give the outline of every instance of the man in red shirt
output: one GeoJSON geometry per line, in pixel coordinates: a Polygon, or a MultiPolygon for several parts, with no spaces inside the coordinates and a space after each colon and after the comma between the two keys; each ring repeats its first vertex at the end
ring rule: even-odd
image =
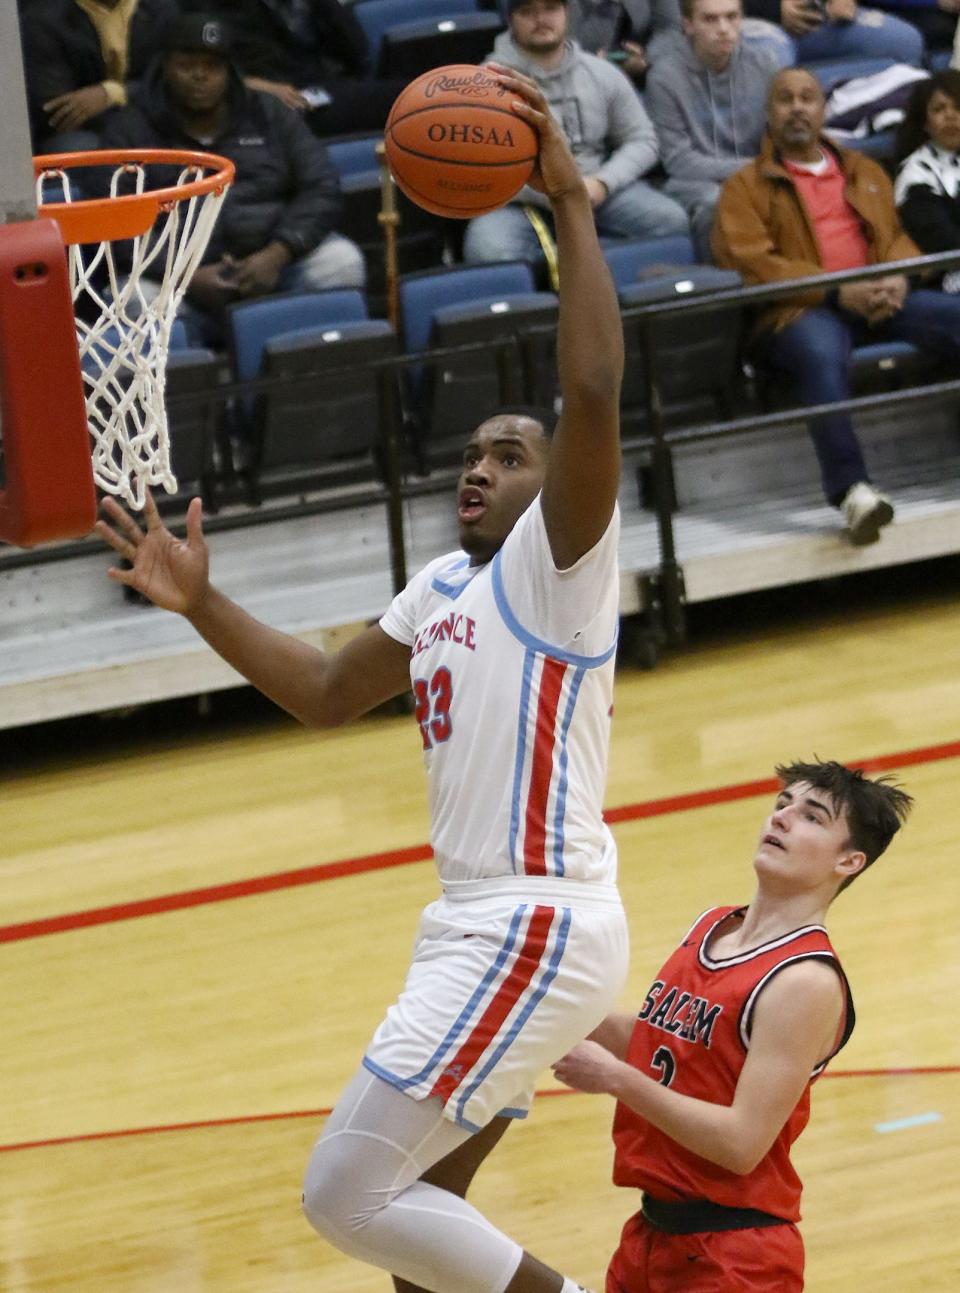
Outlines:
{"type": "Polygon", "coordinates": [[[810,1085],[853,1033],[854,1011],[850,989],[823,922],[832,900],[884,851],[909,810],[911,798],[883,779],[873,781],[833,761],[778,767],[782,788],[762,831],[754,858],[757,888],[749,907],[715,907],[700,916],[656,977],[637,1016],[610,1014],[595,1032],[554,1066],[557,1078],[576,1089],[616,1096],[614,1181],[643,1191],[641,1210],[627,1221],[607,1275],[606,1293],[662,1293],[722,1290],[726,1293],[798,1293],[803,1287],[803,1247],[798,1228],[801,1182],[790,1160],[790,1149],[809,1119],[810,1085]]]}
{"type": "MultiPolygon", "coordinates": [[[[818,81],[805,69],[787,69],[773,78],[768,103],[768,131],[758,157],[725,182],[718,205],[712,243],[717,263],[738,270],[748,283],[769,283],[915,257],[921,253],[899,225],[889,179],[878,164],[858,153],[838,148],[822,134],[825,104],[818,81]]],[[[849,398],[848,362],[852,348],[875,341],[905,340],[954,362],[960,357],[960,299],[930,289],[911,290],[905,276],[895,275],[780,299],[761,311],[755,337],[756,357],[765,365],[787,373],[798,382],[802,404],[821,404],[849,398]]],[[[862,450],[848,414],[835,412],[812,420],[809,426],[820,464],[827,501],[841,508],[850,538],[856,544],[872,543],[894,515],[891,501],[871,486],[862,450]]]]}

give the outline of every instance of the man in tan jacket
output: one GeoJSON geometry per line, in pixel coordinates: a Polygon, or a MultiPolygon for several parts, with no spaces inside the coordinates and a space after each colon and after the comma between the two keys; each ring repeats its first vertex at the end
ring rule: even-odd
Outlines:
{"type": "MultiPolygon", "coordinates": [[[[856,152],[839,149],[822,135],[825,102],[817,80],[804,69],[787,69],[773,78],[768,101],[768,127],[759,156],[724,183],[711,241],[717,263],[738,270],[748,283],[770,283],[919,256],[918,248],[899,226],[890,182],[878,164],[856,152]]],[[[848,360],[853,347],[874,341],[905,340],[950,359],[960,358],[960,299],[927,289],[911,290],[907,278],[900,274],[825,290],[819,289],[772,303],[759,314],[754,341],[760,361],[788,373],[798,383],[802,402],[813,405],[849,398],[848,360]]],[[[870,484],[862,450],[848,414],[836,412],[813,419],[809,424],[828,502],[841,508],[852,543],[872,543],[893,516],[892,502],[870,484]]]]}

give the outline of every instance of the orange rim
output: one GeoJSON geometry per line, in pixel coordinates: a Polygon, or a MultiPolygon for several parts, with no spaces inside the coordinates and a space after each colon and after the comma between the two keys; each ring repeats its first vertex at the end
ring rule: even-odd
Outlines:
{"type": "Polygon", "coordinates": [[[146,164],[201,168],[212,173],[176,186],[150,190],[143,193],[112,198],[80,199],[74,202],[40,204],[38,214],[56,219],[66,244],[85,244],[125,239],[141,235],[151,227],[161,210],[194,197],[212,193],[221,193],[233,182],[235,165],[223,156],[197,151],[157,149],[122,149],[44,155],[33,158],[34,173],[37,178],[45,172],[69,171],[86,167],[101,166],[117,167],[146,164]]]}

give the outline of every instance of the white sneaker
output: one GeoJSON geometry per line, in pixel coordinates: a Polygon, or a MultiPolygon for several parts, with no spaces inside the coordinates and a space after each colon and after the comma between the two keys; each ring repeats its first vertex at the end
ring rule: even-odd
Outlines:
{"type": "Polygon", "coordinates": [[[858,546],[870,544],[879,540],[881,528],[890,523],[895,513],[891,500],[867,482],[858,482],[848,490],[841,504],[841,508],[851,543],[858,546]]]}

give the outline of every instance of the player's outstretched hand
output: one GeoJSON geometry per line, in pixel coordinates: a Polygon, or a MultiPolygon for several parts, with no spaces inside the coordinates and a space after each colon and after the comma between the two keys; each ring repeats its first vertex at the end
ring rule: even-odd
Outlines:
{"type": "Polygon", "coordinates": [[[596,1042],[582,1041],[552,1066],[555,1077],[570,1088],[588,1093],[610,1093],[615,1080],[616,1070],[623,1063],[596,1042]]]}
{"type": "Polygon", "coordinates": [[[112,524],[100,519],[96,526],[97,533],[122,557],[131,563],[132,569],[109,568],[108,575],[116,581],[133,588],[161,608],[187,615],[197,608],[209,589],[209,566],[208,551],[202,530],[202,501],[197,497],[191,501],[187,514],[187,535],[185,541],[177,538],[163,525],[152,496],[147,492],[144,510],[145,531],[114,498],[104,499],[103,508],[112,524]]]}
{"type": "Polygon", "coordinates": [[[583,189],[583,180],[562,129],[550,111],[542,91],[534,81],[523,74],[496,62],[484,64],[484,69],[494,73],[506,89],[516,96],[510,107],[537,132],[539,139],[538,159],[529,182],[531,186],[554,200],[563,196],[583,189]]]}

